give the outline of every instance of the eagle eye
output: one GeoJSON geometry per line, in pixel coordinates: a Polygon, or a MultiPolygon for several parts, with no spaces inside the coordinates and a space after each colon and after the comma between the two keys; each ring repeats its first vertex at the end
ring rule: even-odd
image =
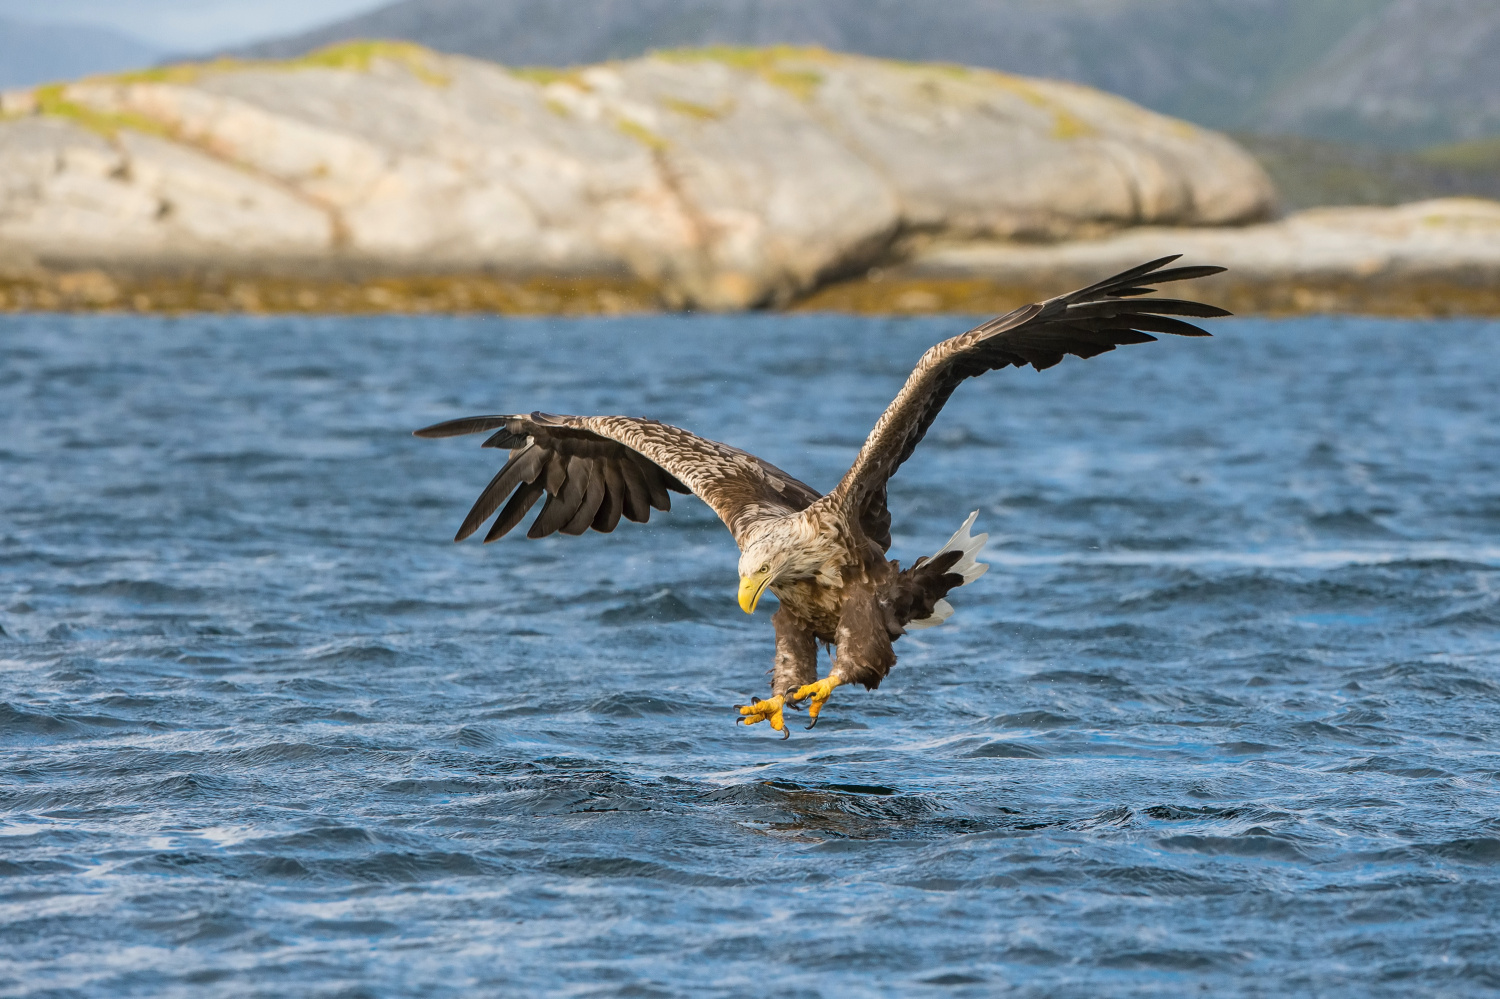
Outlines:
{"type": "Polygon", "coordinates": [[[757,575],[764,574],[770,571],[770,567],[769,563],[763,563],[761,567],[757,571],[757,575]]]}

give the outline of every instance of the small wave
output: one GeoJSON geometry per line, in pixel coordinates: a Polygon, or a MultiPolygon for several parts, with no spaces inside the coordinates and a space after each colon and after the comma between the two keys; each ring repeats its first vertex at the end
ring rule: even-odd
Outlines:
{"type": "Polygon", "coordinates": [[[207,465],[225,465],[237,468],[253,468],[288,460],[291,456],[260,451],[248,450],[250,451],[193,455],[182,459],[186,464],[207,465]]]}
{"type": "Polygon", "coordinates": [[[1338,512],[1307,517],[1307,523],[1316,533],[1344,539],[1382,539],[1399,538],[1398,534],[1382,525],[1369,515],[1353,510],[1344,510],[1338,512]]]}
{"type": "Polygon", "coordinates": [[[350,826],[330,826],[246,841],[240,845],[243,849],[261,852],[309,851],[320,852],[375,845],[380,841],[365,828],[350,826]]]}
{"type": "Polygon", "coordinates": [[[353,936],[367,937],[387,935],[400,931],[396,924],[376,919],[352,920],[341,920],[321,919],[312,921],[304,925],[304,931],[318,935],[353,936]]]}
{"type": "Polygon", "coordinates": [[[114,597],[139,603],[154,604],[181,603],[197,603],[206,599],[206,593],[198,588],[177,586],[149,580],[113,580],[105,583],[70,586],[66,588],[68,592],[81,596],[99,596],[114,597]]]}
{"type": "Polygon", "coordinates": [[[751,883],[746,879],[688,872],[656,862],[624,857],[577,857],[549,862],[545,866],[549,871],[571,877],[641,879],[693,887],[741,887],[751,883]]]}
{"type": "Polygon", "coordinates": [[[245,789],[245,782],[227,776],[198,773],[186,773],[172,776],[153,783],[141,789],[135,797],[141,801],[216,800],[245,789]]]}
{"type": "Polygon", "coordinates": [[[491,792],[500,789],[492,782],[475,779],[453,778],[409,778],[382,783],[379,788],[386,793],[405,795],[427,795],[472,794],[491,792]]]}
{"type": "Polygon", "coordinates": [[[1228,754],[1235,755],[1259,755],[1281,751],[1282,747],[1250,741],[1236,741],[1215,744],[1217,748],[1228,754]]]}
{"type": "Polygon", "coordinates": [[[601,612],[598,619],[604,624],[625,625],[643,623],[668,623],[700,620],[703,616],[685,601],[668,589],[664,589],[644,599],[601,612]]]}
{"type": "Polygon", "coordinates": [[[458,877],[475,877],[495,873],[493,868],[471,854],[459,852],[430,851],[426,852],[387,852],[352,861],[317,862],[312,865],[315,871],[339,875],[351,880],[375,883],[419,883],[458,877]]]}
{"type": "Polygon", "coordinates": [[[338,610],[380,617],[398,617],[396,616],[470,611],[482,608],[486,605],[404,598],[395,600],[373,601],[356,601],[337,605],[338,610]]]}
{"type": "Polygon", "coordinates": [[[712,790],[700,798],[703,804],[735,805],[745,810],[745,817],[780,832],[812,834],[836,840],[855,840],[881,838],[916,838],[977,832],[986,826],[967,816],[947,816],[947,806],[932,798],[878,785],[807,785],[785,781],[764,781],[712,790]]]}
{"type": "Polygon", "coordinates": [[[495,736],[479,727],[464,725],[445,736],[444,741],[469,749],[480,749],[489,748],[497,744],[497,740],[495,736]]]}
{"type": "Polygon", "coordinates": [[[955,987],[967,985],[980,985],[988,983],[991,979],[967,972],[945,972],[918,980],[921,984],[942,987],[955,987]]]}
{"type": "Polygon", "coordinates": [[[1487,837],[1457,839],[1435,844],[1421,844],[1414,848],[1426,855],[1476,864],[1493,864],[1500,863],[1500,838],[1487,837]]]}
{"type": "Polygon", "coordinates": [[[7,702],[0,702],[0,730],[13,734],[26,734],[36,736],[77,736],[90,734],[90,729],[118,729],[136,727],[158,727],[150,723],[142,722],[106,715],[92,714],[88,715],[76,714],[33,712],[19,708],[7,702]]]}
{"type": "Polygon", "coordinates": [[[1331,772],[1340,773],[1358,773],[1371,772],[1416,779],[1451,778],[1454,774],[1444,769],[1430,766],[1416,766],[1395,758],[1383,756],[1373,756],[1364,760],[1333,768],[1331,772]]]}
{"type": "Polygon", "coordinates": [[[77,872],[82,869],[66,862],[55,860],[28,860],[14,861],[0,858],[0,877],[25,877],[77,872]]]}
{"type": "Polygon", "coordinates": [[[239,766],[248,767],[272,766],[284,763],[296,763],[326,759],[343,755],[350,750],[302,743],[274,743],[234,751],[227,755],[239,766]]]}
{"type": "Polygon", "coordinates": [[[1027,683],[1046,684],[1062,684],[1083,686],[1110,690],[1117,693],[1123,693],[1134,689],[1130,683],[1112,675],[1071,670],[1049,670],[1032,674],[1025,678],[1027,683]]]}
{"type": "Polygon", "coordinates": [[[0,702],[0,726],[7,732],[14,734],[52,735],[73,734],[81,731],[81,726],[69,719],[48,714],[25,711],[5,702],[0,702]]]}
{"type": "Polygon", "coordinates": [[[1236,836],[1216,836],[1185,834],[1157,839],[1158,844],[1168,850],[1223,856],[1230,856],[1288,861],[1302,861],[1308,858],[1298,844],[1286,838],[1264,834],[1244,834],[1236,836]]]}
{"type": "Polygon", "coordinates": [[[1110,640],[1143,640],[1162,637],[1162,631],[1142,625],[1131,623],[1117,623],[1079,628],[1067,628],[1049,627],[1026,621],[1002,621],[989,626],[993,630],[1010,637],[1027,641],[1056,641],[1061,640],[1088,641],[1105,639],[1110,640]]]}
{"type": "Polygon", "coordinates": [[[1144,950],[1122,951],[1102,955],[1097,962],[1100,967],[1121,970],[1143,969],[1181,971],[1201,971],[1213,969],[1228,962],[1225,954],[1173,949],[1169,950],[1144,950]]]}
{"type": "Polygon", "coordinates": [[[354,693],[350,688],[333,682],[312,677],[300,677],[278,682],[276,686],[279,691],[310,697],[346,697],[354,693]]]}
{"type": "Polygon", "coordinates": [[[351,645],[309,655],[307,661],[314,664],[327,665],[391,666],[399,662],[401,657],[398,652],[384,645],[371,643],[357,643],[351,645]]]}
{"type": "Polygon", "coordinates": [[[1040,759],[1047,755],[1040,751],[1018,743],[999,741],[987,743],[963,755],[968,758],[1040,759]]]}
{"type": "Polygon", "coordinates": [[[1381,738],[1346,727],[1327,723],[1322,721],[1307,721],[1293,724],[1289,729],[1313,742],[1335,742],[1358,745],[1379,745],[1395,741],[1390,738],[1381,738]]]}
{"type": "Polygon", "coordinates": [[[1500,628],[1500,604],[1491,604],[1486,606],[1465,609],[1440,616],[1423,623],[1425,628],[1469,628],[1492,629],[1500,628]]]}
{"type": "Polygon", "coordinates": [[[1001,728],[1033,729],[1042,730],[1065,728],[1079,724],[1080,719],[1071,716],[1061,715],[1042,710],[1036,710],[1002,715],[990,720],[989,724],[1001,728]]]}
{"type": "Polygon", "coordinates": [[[1420,661],[1396,663],[1355,674],[1359,679],[1368,682],[1388,680],[1400,680],[1402,685],[1418,690],[1450,697],[1500,697],[1500,686],[1460,664],[1440,661],[1420,661]]]}
{"type": "Polygon", "coordinates": [[[1094,871],[1092,877],[1132,892],[1145,892],[1155,896],[1178,897],[1207,896],[1229,894],[1239,890],[1233,883],[1203,874],[1155,866],[1130,866],[1126,867],[1110,867],[1094,871]]]}
{"type": "Polygon", "coordinates": [[[292,367],[275,369],[265,372],[263,377],[273,380],[323,380],[337,378],[338,374],[330,368],[314,365],[301,365],[292,367]]]}
{"type": "Polygon", "coordinates": [[[623,692],[610,694],[591,702],[585,709],[587,713],[620,718],[638,718],[652,716],[663,716],[683,714],[691,709],[677,701],[649,694],[623,692]]]}
{"type": "Polygon", "coordinates": [[[1153,820],[1178,822],[1183,821],[1231,820],[1264,823],[1290,820],[1294,817],[1287,813],[1272,810],[1257,806],[1230,806],[1224,807],[1168,805],[1156,805],[1145,808],[1142,813],[1153,820]]]}

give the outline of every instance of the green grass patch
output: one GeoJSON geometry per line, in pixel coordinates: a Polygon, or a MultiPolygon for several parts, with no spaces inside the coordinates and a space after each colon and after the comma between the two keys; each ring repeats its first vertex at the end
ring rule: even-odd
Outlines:
{"type": "Polygon", "coordinates": [[[369,71],[377,60],[397,63],[405,68],[415,77],[433,86],[445,87],[451,82],[450,78],[434,68],[434,53],[424,47],[412,43],[384,40],[360,40],[332,45],[295,59],[272,64],[291,69],[322,68],[364,73],[369,71]]]}
{"type": "Polygon", "coordinates": [[[1031,105],[1050,114],[1053,119],[1052,137],[1063,141],[1094,136],[1098,133],[1096,129],[1051,98],[1038,90],[1023,78],[999,72],[984,73],[988,81],[1015,94],[1031,105]]]}
{"type": "Polygon", "coordinates": [[[680,115],[702,121],[714,121],[722,119],[732,110],[732,105],[708,106],[689,101],[673,98],[667,98],[662,103],[664,107],[680,115]]]}
{"type": "Polygon", "coordinates": [[[789,92],[803,102],[811,100],[825,80],[824,75],[806,63],[828,63],[834,56],[823,48],[779,45],[766,47],[715,46],[657,51],[652,53],[654,57],[673,62],[715,62],[759,75],[769,83],[789,92]]]}
{"type": "Polygon", "coordinates": [[[590,89],[583,77],[582,71],[578,69],[536,66],[536,67],[507,68],[507,72],[513,77],[543,86],[559,83],[566,83],[583,90],[590,89]]]}
{"type": "Polygon", "coordinates": [[[1434,165],[1469,170],[1491,170],[1500,168],[1500,136],[1484,139],[1434,147],[1418,153],[1418,159],[1434,165]]]}
{"type": "Polygon", "coordinates": [[[654,150],[660,151],[668,147],[667,141],[645,126],[635,121],[624,118],[618,118],[615,123],[617,129],[623,134],[654,150]]]}
{"type": "Polygon", "coordinates": [[[68,99],[68,84],[52,84],[37,88],[34,92],[37,113],[64,120],[112,140],[123,128],[146,134],[167,137],[171,134],[169,128],[161,122],[136,113],[102,111],[68,99]]]}

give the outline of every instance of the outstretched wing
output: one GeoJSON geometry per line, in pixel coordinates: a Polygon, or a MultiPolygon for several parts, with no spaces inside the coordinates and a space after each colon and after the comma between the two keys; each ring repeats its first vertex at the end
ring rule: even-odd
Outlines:
{"type": "Polygon", "coordinates": [[[852,467],[828,499],[858,519],[867,537],[888,549],[890,516],[886,504],[886,482],[915,449],[954,390],[964,380],[994,369],[1031,364],[1039,371],[1057,364],[1068,354],[1086,358],[1115,349],[1117,345],[1155,341],[1150,332],[1206,337],[1209,333],[1174,316],[1217,318],[1231,314],[1223,309],[1190,301],[1138,297],[1154,291],[1153,285],[1222,273],[1223,267],[1202,266],[1161,269],[1179,258],[1171,256],[1152,261],[1070,294],[1023,307],[929,349],[873,429],[852,467]]]}
{"type": "Polygon", "coordinates": [[[739,541],[756,521],[802,510],[819,498],[819,492],[751,454],[656,421],[616,416],[559,416],[535,412],[528,415],[477,416],[445,422],[414,432],[418,437],[437,438],[496,431],[482,446],[511,449],[510,458],[477,499],[454,539],[462,542],[500,509],[500,515],[483,540],[493,542],[512,530],[545,494],[546,502],[526,536],[539,539],[556,532],[579,536],[591,528],[606,534],[614,530],[622,516],[644,524],[653,509],[670,510],[670,491],[696,494],[716,512],[739,541]]]}

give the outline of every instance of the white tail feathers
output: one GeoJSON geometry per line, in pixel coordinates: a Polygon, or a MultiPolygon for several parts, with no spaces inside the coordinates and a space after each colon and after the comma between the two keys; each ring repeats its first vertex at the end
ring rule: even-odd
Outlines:
{"type": "MultiPolygon", "coordinates": [[[[933,559],[956,550],[963,554],[948,572],[962,576],[964,585],[971,583],[988,571],[990,565],[978,561],[977,557],[989,539],[988,533],[976,535],[970,533],[978,514],[977,510],[972,512],[959,530],[933,555],[933,559]]],[[[940,599],[935,603],[932,615],[927,618],[909,622],[906,628],[919,630],[940,625],[953,615],[954,609],[946,599],[940,599]]]]}
{"type": "Polygon", "coordinates": [[[942,624],[954,614],[954,607],[945,599],[939,599],[934,605],[932,615],[924,619],[911,621],[906,626],[906,630],[921,630],[938,626],[942,624]]]}

